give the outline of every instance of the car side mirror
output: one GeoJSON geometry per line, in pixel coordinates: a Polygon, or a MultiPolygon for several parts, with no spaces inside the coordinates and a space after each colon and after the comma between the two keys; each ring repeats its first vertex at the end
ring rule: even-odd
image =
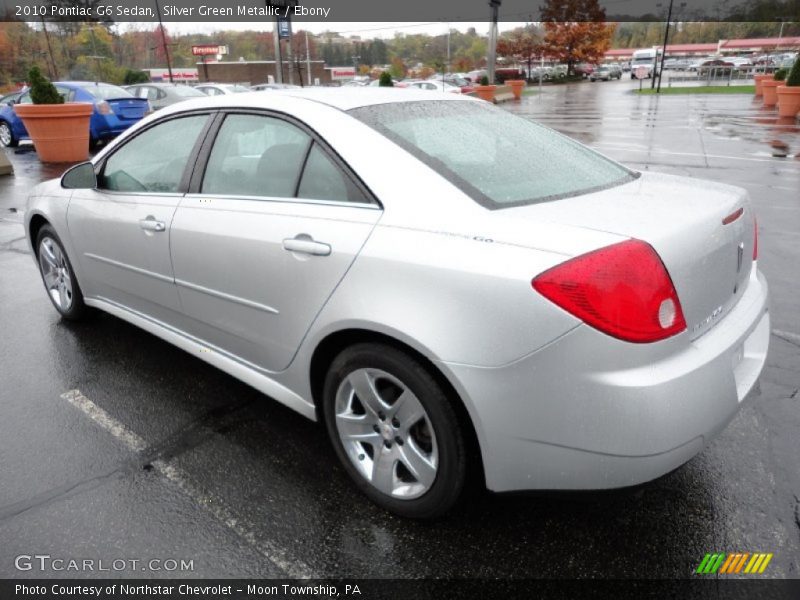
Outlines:
{"type": "Polygon", "coordinates": [[[67,189],[95,189],[97,186],[97,178],[95,173],[94,166],[91,162],[85,162],[74,166],[67,170],[63,175],[61,179],[61,187],[67,189]]]}

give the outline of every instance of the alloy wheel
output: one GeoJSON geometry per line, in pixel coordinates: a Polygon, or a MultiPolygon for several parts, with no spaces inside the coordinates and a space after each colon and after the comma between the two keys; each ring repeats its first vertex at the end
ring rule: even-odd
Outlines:
{"type": "Polygon", "coordinates": [[[338,435],[347,456],[360,475],[379,491],[396,499],[411,499],[420,497],[430,489],[436,478],[439,462],[437,442],[429,417],[416,395],[399,379],[383,370],[372,368],[360,368],[351,372],[340,384],[335,398],[335,422],[338,435]]]}
{"type": "Polygon", "coordinates": [[[6,147],[10,146],[13,140],[13,136],[10,128],[7,123],[3,122],[0,125],[0,145],[6,147]]]}
{"type": "Polygon", "coordinates": [[[51,237],[43,237],[39,247],[39,262],[42,275],[47,291],[55,305],[63,312],[69,311],[73,301],[73,286],[69,267],[65,255],[59,245],[51,237]]]}

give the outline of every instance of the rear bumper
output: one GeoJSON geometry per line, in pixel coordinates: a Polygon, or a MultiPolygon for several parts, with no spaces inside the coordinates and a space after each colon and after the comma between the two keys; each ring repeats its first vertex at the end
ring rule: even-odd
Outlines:
{"type": "Polygon", "coordinates": [[[140,119],[121,119],[113,115],[102,116],[95,120],[92,120],[92,136],[96,139],[106,139],[115,137],[137,123],[140,119]]]}
{"type": "Polygon", "coordinates": [[[530,489],[595,489],[621,487],[646,482],[674,469],[692,458],[733,418],[756,383],[766,360],[770,331],[767,283],[755,268],[745,292],[732,311],[709,332],[687,344],[686,333],[656,344],[638,345],[616,340],[582,324],[542,349],[514,363],[496,369],[445,363],[441,365],[458,385],[476,424],[489,489],[499,491],[530,489]]]}

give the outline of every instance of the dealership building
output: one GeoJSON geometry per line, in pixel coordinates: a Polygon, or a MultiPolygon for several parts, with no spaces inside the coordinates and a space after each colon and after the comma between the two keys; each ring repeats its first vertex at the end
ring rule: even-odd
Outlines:
{"type": "MultiPolygon", "coordinates": [[[[700,57],[714,55],[726,55],[730,56],[747,55],[757,55],[779,51],[790,51],[800,49],[800,37],[742,39],[732,40],[720,40],[716,43],[672,44],[666,45],[666,55],[670,57],[700,57]]],[[[630,60],[636,48],[610,49],[605,54],[606,60],[626,61],[630,60]]]]}
{"type": "MultiPolygon", "coordinates": [[[[234,83],[252,85],[270,82],[275,80],[277,74],[276,61],[272,60],[240,61],[217,61],[202,63],[198,63],[198,77],[201,82],[234,83]]],[[[338,81],[352,80],[355,75],[355,69],[351,67],[327,67],[323,60],[313,60],[309,62],[303,60],[294,62],[283,61],[282,67],[283,83],[290,83],[289,67],[291,63],[292,71],[291,75],[294,85],[309,85],[308,69],[309,65],[311,70],[310,84],[315,85],[329,85],[338,81]]]]}

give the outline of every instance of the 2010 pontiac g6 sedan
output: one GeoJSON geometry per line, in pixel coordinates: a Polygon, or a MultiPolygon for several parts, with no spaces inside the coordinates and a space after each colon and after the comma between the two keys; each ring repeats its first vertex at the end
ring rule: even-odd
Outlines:
{"type": "Polygon", "coordinates": [[[227,372],[309,418],[324,420],[337,456],[358,487],[375,502],[401,515],[423,518],[442,514],[457,500],[468,474],[482,478],[489,490],[613,488],[646,482],[685,463],[729,422],[754,387],[765,362],[769,338],[768,287],[757,267],[757,226],[746,192],[727,185],[632,171],[548,129],[474,99],[422,91],[343,88],[255,93],[187,101],[148,117],[88,162],[33,190],[24,221],[48,296],[63,318],[80,319],[90,306],[129,321],[227,372]]]}

